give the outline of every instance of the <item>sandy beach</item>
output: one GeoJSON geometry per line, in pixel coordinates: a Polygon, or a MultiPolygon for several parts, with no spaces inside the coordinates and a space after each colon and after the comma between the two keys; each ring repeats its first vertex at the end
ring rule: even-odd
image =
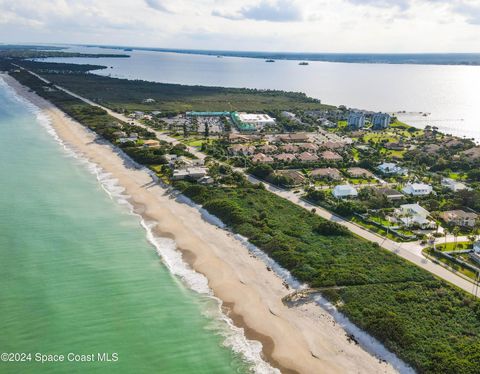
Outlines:
{"type": "Polygon", "coordinates": [[[68,117],[54,106],[22,86],[8,75],[0,76],[20,95],[40,108],[50,119],[59,137],[74,149],[111,174],[125,190],[137,212],[147,219],[156,223],[155,230],[156,234],[174,239],[185,260],[196,271],[206,276],[214,295],[223,301],[224,309],[238,327],[243,327],[247,338],[262,342],[264,358],[273,366],[286,373],[396,373],[391,365],[381,362],[357,345],[349,341],[344,331],[326,311],[311,303],[289,308],[280,300],[291,292],[283,285],[282,280],[266,267],[264,263],[250,254],[247,248],[230,233],[205,221],[197,209],[174,199],[167,189],[155,183],[147,172],[131,167],[110,145],[95,141],[95,135],[68,117]]]}

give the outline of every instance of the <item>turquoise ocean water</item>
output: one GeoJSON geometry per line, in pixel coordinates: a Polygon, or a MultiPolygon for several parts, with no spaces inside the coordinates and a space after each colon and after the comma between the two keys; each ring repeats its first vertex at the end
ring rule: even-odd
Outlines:
{"type": "Polygon", "coordinates": [[[259,359],[258,344],[247,342],[239,331],[229,326],[220,312],[218,302],[208,295],[205,279],[184,267],[170,240],[157,240],[157,250],[147,240],[146,232],[119,193],[121,189],[94,165],[83,160],[67,149],[56,139],[46,120],[14,96],[0,79],[0,352],[24,352],[33,354],[30,361],[19,363],[0,362],[0,373],[73,373],[77,372],[140,373],[247,373],[255,366],[258,372],[270,371],[267,365],[259,359]],[[37,363],[35,353],[65,355],[65,362],[37,363]],[[95,355],[95,362],[68,362],[68,353],[83,355],[83,359],[95,355]],[[97,353],[118,354],[117,362],[98,362],[97,353]],[[157,251],[167,258],[167,267],[161,260],[157,251]],[[182,274],[184,281],[171,273],[182,274]]]}

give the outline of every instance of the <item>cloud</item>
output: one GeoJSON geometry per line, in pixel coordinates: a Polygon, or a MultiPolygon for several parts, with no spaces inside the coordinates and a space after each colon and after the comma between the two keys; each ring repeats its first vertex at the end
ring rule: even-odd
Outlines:
{"type": "Polygon", "coordinates": [[[164,3],[162,0],[145,0],[145,3],[151,8],[161,12],[168,13],[175,13],[169,9],[164,3]]]}
{"type": "Polygon", "coordinates": [[[275,0],[277,1],[262,0],[257,4],[249,6],[243,7],[236,12],[232,13],[227,13],[217,10],[213,10],[211,15],[221,17],[233,20],[238,20],[247,19],[259,21],[280,22],[294,22],[303,20],[303,15],[300,7],[295,2],[287,0],[275,0]]]}
{"type": "Polygon", "coordinates": [[[473,5],[464,3],[460,3],[460,4],[453,6],[453,10],[459,14],[465,16],[468,23],[474,25],[480,25],[480,5],[473,5]]]}
{"type": "Polygon", "coordinates": [[[44,0],[36,2],[29,0],[0,0],[0,40],[4,42],[56,42],[164,47],[219,49],[268,50],[329,52],[480,52],[480,0],[204,0],[132,0],[128,1],[110,0],[44,0]]]}
{"type": "Polygon", "coordinates": [[[356,5],[363,5],[376,7],[383,8],[389,8],[394,7],[398,8],[402,10],[407,10],[410,6],[410,1],[408,0],[347,0],[348,2],[353,4],[356,5]]]}

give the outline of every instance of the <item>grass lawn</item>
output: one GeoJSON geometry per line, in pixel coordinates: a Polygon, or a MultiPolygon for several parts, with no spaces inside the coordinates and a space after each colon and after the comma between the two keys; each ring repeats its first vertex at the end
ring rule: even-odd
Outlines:
{"type": "Polygon", "coordinates": [[[450,178],[454,180],[458,180],[461,181],[466,180],[466,177],[464,173],[451,172],[448,176],[450,178]]]}
{"type": "Polygon", "coordinates": [[[397,159],[403,159],[404,155],[406,151],[405,150],[401,151],[394,150],[390,150],[386,153],[389,155],[397,159]]]}
{"type": "Polygon", "coordinates": [[[433,257],[442,264],[443,264],[449,267],[451,271],[455,273],[459,273],[473,280],[477,279],[478,274],[469,268],[463,266],[448,258],[444,257],[433,250],[433,248],[427,248],[423,250],[424,255],[425,254],[433,257]]]}
{"type": "Polygon", "coordinates": [[[375,182],[375,180],[360,178],[347,178],[348,182],[355,185],[360,185],[364,184],[373,183],[375,182]]]}
{"type": "Polygon", "coordinates": [[[446,245],[441,243],[441,238],[436,246],[437,251],[443,251],[441,252],[448,251],[463,250],[467,249],[472,248],[472,243],[470,242],[459,242],[455,244],[456,243],[447,243],[446,245]]]}
{"type": "Polygon", "coordinates": [[[353,222],[375,233],[382,236],[394,241],[399,242],[403,242],[405,241],[395,235],[390,232],[387,233],[387,231],[377,226],[367,222],[359,218],[355,217],[354,217],[350,220],[353,222]]]}

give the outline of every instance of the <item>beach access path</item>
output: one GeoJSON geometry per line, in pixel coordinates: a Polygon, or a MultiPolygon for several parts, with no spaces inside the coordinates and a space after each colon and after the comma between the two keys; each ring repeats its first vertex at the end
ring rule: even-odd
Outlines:
{"type": "MultiPolygon", "coordinates": [[[[308,202],[297,195],[291,190],[282,189],[260,180],[249,174],[244,169],[238,168],[234,168],[246,176],[249,181],[255,184],[261,183],[271,192],[290,201],[295,204],[309,210],[315,209],[316,214],[330,221],[343,225],[356,235],[375,243],[437,276],[469,293],[478,297],[479,292],[478,287],[474,282],[461,277],[452,272],[441,265],[434,262],[425,257],[421,251],[425,248],[419,242],[399,243],[374,233],[323,208],[308,202]]],[[[139,122],[98,104],[61,86],[53,85],[58,89],[63,91],[87,103],[101,108],[108,112],[111,116],[125,122],[132,122],[136,125],[148,129],[152,132],[152,129],[139,122]]],[[[179,141],[161,132],[153,130],[158,138],[173,144],[179,144],[179,141]]],[[[204,159],[206,155],[194,147],[188,146],[188,151],[200,159],[204,159]]],[[[20,68],[39,78],[47,84],[52,84],[48,80],[33,72],[16,65],[20,68]]]]}

